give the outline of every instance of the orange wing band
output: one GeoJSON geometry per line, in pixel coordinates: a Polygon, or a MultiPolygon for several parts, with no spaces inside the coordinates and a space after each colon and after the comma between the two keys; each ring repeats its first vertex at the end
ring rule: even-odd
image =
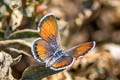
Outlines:
{"type": "Polygon", "coordinates": [[[75,53],[72,54],[72,57],[78,58],[77,57],[85,55],[87,52],[88,54],[88,50],[89,51],[94,47],[95,43],[94,42],[90,42],[77,46],[75,50],[74,49],[75,53]]]}
{"type": "Polygon", "coordinates": [[[52,67],[57,68],[61,68],[67,66],[71,64],[73,60],[73,58],[68,56],[64,56],[60,58],[52,65],[52,67]]]}
{"type": "Polygon", "coordinates": [[[51,15],[52,16],[48,16],[44,19],[43,20],[41,23],[40,28],[40,33],[41,37],[47,41],[49,41],[49,40],[52,36],[56,36],[57,33],[56,28],[56,24],[57,26],[56,22],[55,17],[51,15]]]}

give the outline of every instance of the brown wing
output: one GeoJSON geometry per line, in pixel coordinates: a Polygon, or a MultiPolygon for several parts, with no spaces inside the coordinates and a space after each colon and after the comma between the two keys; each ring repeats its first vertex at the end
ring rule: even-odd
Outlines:
{"type": "Polygon", "coordinates": [[[40,38],[36,39],[33,43],[32,48],[32,52],[35,59],[41,62],[43,62],[49,58],[54,52],[52,47],[44,40],[40,38]]]}
{"type": "Polygon", "coordinates": [[[56,60],[52,66],[51,68],[50,66],[51,69],[56,70],[61,70],[67,68],[71,66],[74,60],[72,57],[68,56],[62,56],[62,57],[56,60]]]}
{"type": "Polygon", "coordinates": [[[83,44],[77,46],[72,48],[72,49],[65,51],[65,54],[73,57],[73,58],[77,58],[83,56],[87,53],[89,52],[87,51],[89,51],[95,47],[95,42],[93,41],[94,42],[90,42],[83,44]]]}

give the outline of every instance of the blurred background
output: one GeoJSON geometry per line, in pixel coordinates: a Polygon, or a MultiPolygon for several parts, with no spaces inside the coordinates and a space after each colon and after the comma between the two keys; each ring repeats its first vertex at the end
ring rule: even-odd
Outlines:
{"type": "Polygon", "coordinates": [[[39,35],[37,31],[37,26],[41,17],[48,13],[52,13],[57,17],[57,21],[61,37],[61,41],[63,46],[63,48],[68,49],[76,45],[84,43],[91,41],[96,41],[96,46],[94,50],[81,59],[76,60],[72,67],[59,73],[50,76],[42,79],[43,80],[120,80],[120,0],[1,0],[0,3],[0,52],[4,54],[4,60],[0,53],[0,65],[4,65],[5,66],[0,69],[1,70],[0,75],[1,73],[1,79],[5,80],[4,77],[6,76],[11,80],[13,80],[10,78],[20,79],[25,69],[34,63],[34,60],[31,54],[31,42],[35,39],[39,37],[39,35]],[[7,68],[4,64],[6,55],[7,55],[11,56],[10,60],[6,60],[7,68]],[[6,74],[2,74],[4,72],[6,74]]]}

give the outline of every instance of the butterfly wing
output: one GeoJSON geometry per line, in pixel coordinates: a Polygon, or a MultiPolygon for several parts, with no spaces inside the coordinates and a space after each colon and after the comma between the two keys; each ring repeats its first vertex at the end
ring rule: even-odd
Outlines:
{"type": "Polygon", "coordinates": [[[87,53],[89,53],[87,52],[94,48],[96,43],[93,41],[94,42],[90,42],[76,46],[69,50],[65,51],[65,54],[69,56],[72,56],[74,58],[82,57],[83,56],[87,53]]]}
{"type": "Polygon", "coordinates": [[[65,54],[59,58],[54,62],[50,68],[54,70],[60,70],[70,67],[74,61],[74,59],[85,55],[87,52],[94,48],[95,44],[94,40],[93,42],[90,42],[80,45],[77,46],[72,48],[73,49],[68,50],[64,52],[65,54]]]}
{"type": "Polygon", "coordinates": [[[54,62],[50,68],[54,70],[60,70],[70,67],[74,61],[74,59],[72,57],[68,56],[62,56],[54,62]]]}
{"type": "Polygon", "coordinates": [[[40,62],[45,62],[48,58],[49,60],[50,56],[54,53],[53,47],[52,49],[51,45],[49,45],[47,41],[46,41],[41,38],[37,38],[34,42],[33,40],[32,47],[32,53],[35,59],[40,62]]]}
{"type": "Polygon", "coordinates": [[[41,37],[49,43],[50,43],[52,47],[56,49],[58,46],[56,45],[60,45],[59,37],[60,39],[59,35],[60,36],[58,32],[58,29],[56,21],[56,18],[53,14],[49,14],[45,16],[40,20],[40,22],[38,26],[38,30],[41,37]]]}

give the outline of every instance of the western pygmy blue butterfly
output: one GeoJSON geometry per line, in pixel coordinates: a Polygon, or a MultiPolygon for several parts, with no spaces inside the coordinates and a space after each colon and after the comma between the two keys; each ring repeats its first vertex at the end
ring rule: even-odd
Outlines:
{"type": "Polygon", "coordinates": [[[95,47],[95,42],[90,42],[76,46],[71,49],[65,51],[61,50],[60,45],[61,45],[59,39],[60,41],[60,34],[59,34],[57,25],[56,21],[56,17],[52,14],[49,14],[45,16],[40,20],[40,22],[38,26],[38,31],[41,37],[42,38],[37,38],[34,42],[33,40],[32,47],[32,53],[34,57],[38,62],[42,62],[45,63],[46,67],[49,67],[54,70],[60,70],[65,69],[69,67],[73,64],[74,60],[85,55],[89,51],[95,47]]]}

